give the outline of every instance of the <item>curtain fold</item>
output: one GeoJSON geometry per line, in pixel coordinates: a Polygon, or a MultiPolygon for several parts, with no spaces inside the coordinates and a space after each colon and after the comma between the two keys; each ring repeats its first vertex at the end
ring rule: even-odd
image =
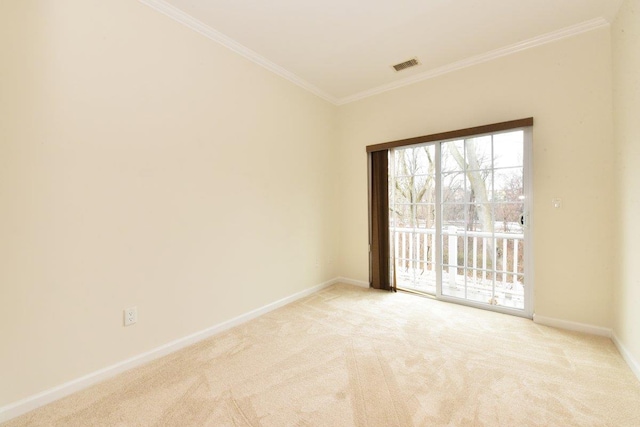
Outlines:
{"type": "Polygon", "coordinates": [[[371,287],[384,290],[395,290],[395,279],[393,282],[390,277],[390,256],[389,223],[388,178],[388,149],[371,153],[371,194],[370,201],[371,223],[371,240],[370,245],[371,267],[371,287]]]}

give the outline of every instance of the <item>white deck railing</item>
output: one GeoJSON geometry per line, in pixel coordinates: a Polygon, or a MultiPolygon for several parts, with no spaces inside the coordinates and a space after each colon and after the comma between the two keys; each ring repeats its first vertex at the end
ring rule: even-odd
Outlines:
{"type": "MultiPolygon", "coordinates": [[[[452,225],[443,230],[443,257],[442,290],[443,294],[489,303],[521,308],[524,296],[522,254],[524,235],[520,233],[489,232],[469,231],[452,225]],[[467,249],[465,254],[465,237],[467,241],[467,249]]],[[[399,286],[403,284],[429,292],[435,292],[436,273],[435,244],[435,229],[391,227],[391,236],[396,258],[396,276],[399,286]]]]}

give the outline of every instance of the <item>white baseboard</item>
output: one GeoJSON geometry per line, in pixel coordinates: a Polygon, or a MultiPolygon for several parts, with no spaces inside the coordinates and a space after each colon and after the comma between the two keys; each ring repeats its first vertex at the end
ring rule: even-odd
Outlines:
{"type": "Polygon", "coordinates": [[[611,338],[621,355],[637,378],[640,380],[640,365],[639,361],[635,359],[624,345],[613,331],[611,338]]]}
{"type": "Polygon", "coordinates": [[[596,335],[608,337],[612,337],[612,330],[609,328],[600,327],[582,323],[575,322],[559,319],[541,316],[534,314],[533,319],[534,322],[541,325],[553,327],[596,335]]]}
{"type": "Polygon", "coordinates": [[[304,290],[206,329],[189,335],[128,359],[73,380],[0,408],[0,423],[4,422],[76,392],[121,373],[144,364],[227,330],[295,301],[305,297],[336,283],[346,283],[359,285],[357,281],[339,278],[336,278],[304,290]]]}
{"type": "Polygon", "coordinates": [[[356,286],[360,287],[369,288],[370,286],[369,282],[352,279],[344,277],[337,277],[339,278],[334,279],[335,283],[342,283],[356,286]]]}

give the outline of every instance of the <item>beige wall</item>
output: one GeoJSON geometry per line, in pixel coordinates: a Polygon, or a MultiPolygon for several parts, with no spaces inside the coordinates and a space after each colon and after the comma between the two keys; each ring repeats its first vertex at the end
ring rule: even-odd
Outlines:
{"type": "Polygon", "coordinates": [[[616,247],[616,284],[614,302],[614,310],[615,316],[614,331],[620,341],[627,349],[636,362],[640,364],[640,273],[638,269],[640,257],[640,131],[638,119],[640,115],[640,0],[628,0],[623,3],[612,29],[613,53],[614,115],[617,181],[617,217],[614,222],[618,225],[616,247]]]}
{"type": "Polygon", "coordinates": [[[340,270],[343,275],[361,280],[368,280],[366,145],[532,116],[535,120],[533,142],[535,311],[538,315],[606,327],[611,327],[612,245],[613,161],[612,146],[610,29],[604,28],[472,67],[340,107],[340,180],[343,186],[341,205],[342,216],[340,270]],[[563,207],[557,211],[552,208],[551,200],[556,197],[563,198],[563,207]]]}
{"type": "Polygon", "coordinates": [[[0,407],[211,326],[335,277],[337,270],[331,265],[335,240],[333,162],[335,107],[145,6],[130,0],[24,0],[0,2],[0,365],[0,407]],[[135,305],[139,308],[139,324],[123,328],[122,309],[135,305]]]}

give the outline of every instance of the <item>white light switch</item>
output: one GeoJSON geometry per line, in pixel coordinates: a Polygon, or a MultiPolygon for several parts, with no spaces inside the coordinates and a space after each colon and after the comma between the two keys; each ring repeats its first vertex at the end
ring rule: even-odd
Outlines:
{"type": "Polygon", "coordinates": [[[562,206],[562,200],[559,198],[556,198],[552,199],[552,206],[557,209],[561,208],[562,206]]]}

